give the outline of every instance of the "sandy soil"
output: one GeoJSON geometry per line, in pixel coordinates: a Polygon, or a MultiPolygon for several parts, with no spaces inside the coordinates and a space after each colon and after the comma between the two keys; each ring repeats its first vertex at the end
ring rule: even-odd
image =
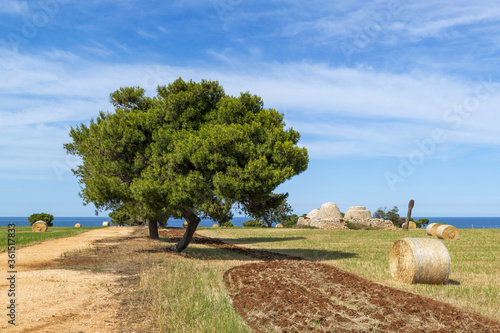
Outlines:
{"type": "Polygon", "coordinates": [[[7,253],[2,253],[0,257],[0,268],[4,275],[0,283],[0,303],[3,309],[0,324],[0,331],[17,332],[115,332],[118,324],[116,317],[118,302],[109,291],[109,287],[115,285],[115,281],[121,277],[115,274],[103,273],[96,274],[90,271],[80,271],[61,269],[56,268],[61,264],[60,258],[67,252],[81,250],[91,247],[93,241],[128,236],[133,232],[134,228],[109,227],[111,228],[96,229],[74,236],[46,241],[35,245],[16,250],[16,278],[15,283],[16,315],[15,326],[8,323],[7,311],[6,306],[10,299],[8,295],[10,284],[8,280],[7,253]]]}

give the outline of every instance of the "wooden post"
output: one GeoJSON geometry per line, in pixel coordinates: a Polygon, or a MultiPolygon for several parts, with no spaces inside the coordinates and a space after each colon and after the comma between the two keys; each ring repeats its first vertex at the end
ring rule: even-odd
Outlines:
{"type": "Polygon", "coordinates": [[[414,200],[410,200],[409,204],[408,205],[408,209],[406,221],[403,225],[403,230],[408,230],[409,226],[410,219],[411,217],[411,213],[414,206],[414,200]]]}

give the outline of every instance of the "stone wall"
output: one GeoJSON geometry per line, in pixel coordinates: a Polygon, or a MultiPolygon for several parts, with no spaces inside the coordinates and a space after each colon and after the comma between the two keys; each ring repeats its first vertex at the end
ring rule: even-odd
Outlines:
{"type": "Polygon", "coordinates": [[[322,220],[314,219],[316,220],[311,220],[310,225],[310,226],[322,229],[343,230],[348,229],[345,225],[345,224],[344,220],[340,219],[329,220],[327,219],[320,219],[322,220]]]}
{"type": "Polygon", "coordinates": [[[376,229],[384,229],[386,230],[395,228],[391,220],[384,220],[383,218],[379,218],[359,219],[355,219],[357,218],[349,220],[350,223],[361,224],[369,226],[376,229]]]}

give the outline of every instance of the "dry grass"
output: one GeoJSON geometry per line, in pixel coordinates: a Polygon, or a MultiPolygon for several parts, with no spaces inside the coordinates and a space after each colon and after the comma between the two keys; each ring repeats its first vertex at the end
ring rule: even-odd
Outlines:
{"type": "MultiPolygon", "coordinates": [[[[234,310],[222,279],[223,273],[229,269],[255,260],[233,252],[200,244],[191,244],[181,256],[165,251],[172,244],[164,239],[160,242],[147,240],[144,227],[134,238],[117,240],[100,244],[99,249],[79,251],[62,259],[70,267],[76,269],[90,269],[96,272],[115,272],[123,276],[118,287],[113,287],[112,291],[122,300],[121,319],[123,323],[120,332],[250,332],[251,330],[234,310]]],[[[395,287],[456,305],[460,308],[478,313],[500,321],[500,300],[498,296],[500,285],[500,267],[498,263],[500,230],[461,230],[461,239],[457,241],[442,240],[450,252],[452,264],[450,285],[401,285],[392,280],[389,270],[389,253],[395,240],[405,237],[428,237],[424,229],[409,231],[330,231],[309,229],[227,228],[205,228],[197,232],[206,236],[220,238],[229,243],[299,256],[336,266],[382,284],[395,287]]],[[[340,305],[348,309],[356,305],[344,300],[340,305]]],[[[280,331],[269,326],[270,331],[280,331]]],[[[262,316],[267,315],[260,309],[262,316]]]]}
{"type": "Polygon", "coordinates": [[[500,262],[498,258],[500,254],[500,229],[460,229],[460,240],[442,240],[449,252],[451,259],[451,271],[448,285],[433,285],[419,284],[405,285],[393,281],[389,268],[389,254],[395,241],[408,236],[428,238],[425,229],[418,229],[410,231],[395,230],[387,231],[382,230],[370,231],[336,231],[305,229],[260,229],[244,230],[247,228],[221,229],[215,230],[205,229],[199,232],[206,236],[220,238],[230,243],[239,244],[254,248],[265,249],[288,254],[299,255],[315,261],[327,263],[377,282],[419,294],[455,305],[463,309],[484,315],[500,322],[500,262]]]}

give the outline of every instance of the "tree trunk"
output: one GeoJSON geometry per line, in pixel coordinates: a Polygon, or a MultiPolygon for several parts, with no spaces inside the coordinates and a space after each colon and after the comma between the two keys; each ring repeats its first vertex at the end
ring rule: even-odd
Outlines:
{"type": "Polygon", "coordinates": [[[200,223],[201,219],[195,214],[191,210],[180,207],[179,209],[185,219],[189,223],[182,238],[177,244],[171,247],[171,250],[179,252],[183,251],[190,243],[199,223],[200,223]]]}
{"type": "Polygon", "coordinates": [[[158,227],[157,220],[155,219],[146,219],[147,224],[148,222],[149,234],[149,238],[152,239],[159,239],[158,227]]]}
{"type": "Polygon", "coordinates": [[[403,225],[403,230],[408,230],[409,228],[409,224],[411,216],[411,213],[414,206],[414,200],[410,200],[408,207],[408,209],[406,221],[403,225]]]}

